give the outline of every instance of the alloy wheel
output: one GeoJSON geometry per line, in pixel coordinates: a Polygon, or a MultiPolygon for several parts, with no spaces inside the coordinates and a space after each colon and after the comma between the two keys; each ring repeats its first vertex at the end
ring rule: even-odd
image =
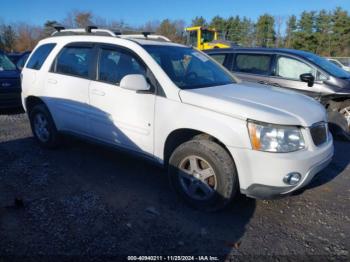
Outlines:
{"type": "Polygon", "coordinates": [[[186,157],[180,162],[179,167],[179,175],[180,183],[185,193],[191,198],[197,200],[206,200],[212,197],[216,190],[217,186],[217,178],[214,170],[210,164],[207,161],[200,157],[195,155],[191,155],[186,157]]]}
{"type": "Polygon", "coordinates": [[[41,113],[37,113],[34,117],[33,126],[34,124],[34,131],[38,139],[43,142],[47,142],[49,140],[50,136],[50,134],[48,124],[49,126],[48,121],[45,115],[41,113]]]}

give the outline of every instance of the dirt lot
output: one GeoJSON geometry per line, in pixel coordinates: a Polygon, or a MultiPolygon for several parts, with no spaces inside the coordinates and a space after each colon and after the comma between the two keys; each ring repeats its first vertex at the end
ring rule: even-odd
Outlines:
{"type": "Polygon", "coordinates": [[[50,255],[107,257],[119,260],[124,256],[131,255],[215,255],[221,258],[249,259],[254,260],[257,255],[269,261],[274,254],[280,260],[313,259],[317,261],[333,258],[340,260],[349,259],[350,234],[350,143],[336,141],[336,155],[330,166],[305,190],[293,196],[278,200],[265,201],[250,199],[243,196],[238,197],[232,207],[223,212],[212,214],[201,213],[186,206],[177,199],[169,188],[165,171],[143,160],[101,147],[69,139],[64,146],[55,151],[44,150],[39,148],[32,137],[26,115],[22,114],[7,115],[3,113],[0,117],[0,257],[17,255],[22,256],[50,255]],[[15,198],[23,199],[24,207],[19,200],[15,206],[15,198]]]}

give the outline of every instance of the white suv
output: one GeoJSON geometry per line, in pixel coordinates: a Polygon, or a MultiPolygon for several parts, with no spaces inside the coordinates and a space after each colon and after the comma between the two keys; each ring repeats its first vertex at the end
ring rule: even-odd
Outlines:
{"type": "Polygon", "coordinates": [[[328,130],[325,110],[320,104],[305,96],[260,85],[242,84],[224,68],[205,54],[192,48],[150,37],[127,37],[120,35],[102,36],[98,34],[99,30],[95,29],[82,35],[65,32],[41,41],[32,53],[22,72],[22,100],[29,117],[34,136],[43,147],[57,146],[60,133],[68,133],[110,145],[145,156],[167,167],[171,183],[177,193],[191,205],[204,210],[215,210],[226,206],[238,191],[255,198],[269,198],[288,194],[308,184],[313,177],[330,162],[333,155],[333,140],[328,130]]]}

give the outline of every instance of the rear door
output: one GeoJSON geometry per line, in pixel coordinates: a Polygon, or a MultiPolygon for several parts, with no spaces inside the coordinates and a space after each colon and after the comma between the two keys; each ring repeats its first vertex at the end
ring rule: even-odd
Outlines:
{"type": "Polygon", "coordinates": [[[244,81],[263,84],[269,84],[270,77],[273,63],[273,55],[269,54],[259,53],[254,53],[248,52],[246,53],[236,53],[233,58],[233,62],[231,71],[239,78],[244,81]]]}
{"type": "Polygon", "coordinates": [[[270,84],[278,87],[285,88],[302,93],[309,96],[316,98],[319,96],[322,89],[322,82],[317,80],[321,77],[317,74],[317,70],[315,67],[299,58],[286,55],[277,55],[276,58],[272,76],[270,78],[270,84]],[[300,80],[300,75],[305,73],[309,73],[313,74],[316,80],[313,86],[309,87],[307,83],[300,80]]]}
{"type": "Polygon", "coordinates": [[[84,135],[89,135],[89,128],[87,124],[87,118],[89,107],[89,85],[91,81],[92,68],[94,56],[94,48],[93,44],[87,43],[73,43],[64,47],[57,56],[47,77],[46,90],[47,98],[50,102],[48,103],[51,112],[59,129],[73,132],[84,135]]]}

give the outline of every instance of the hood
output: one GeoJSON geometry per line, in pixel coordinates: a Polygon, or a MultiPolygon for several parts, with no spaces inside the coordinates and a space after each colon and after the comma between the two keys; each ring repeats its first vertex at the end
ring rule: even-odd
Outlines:
{"type": "Polygon", "coordinates": [[[7,79],[20,78],[20,72],[17,70],[0,70],[0,79],[7,79]]]}
{"type": "Polygon", "coordinates": [[[292,92],[279,89],[258,84],[229,84],[231,85],[218,86],[180,91],[180,99],[185,103],[232,116],[233,117],[245,120],[250,119],[268,123],[287,125],[296,125],[306,127],[321,121],[326,121],[326,117],[325,110],[321,104],[309,97],[292,92]]]}
{"type": "Polygon", "coordinates": [[[0,71],[0,92],[9,89],[19,89],[21,88],[20,75],[19,71],[13,70],[8,70],[6,71],[0,71]]]}

